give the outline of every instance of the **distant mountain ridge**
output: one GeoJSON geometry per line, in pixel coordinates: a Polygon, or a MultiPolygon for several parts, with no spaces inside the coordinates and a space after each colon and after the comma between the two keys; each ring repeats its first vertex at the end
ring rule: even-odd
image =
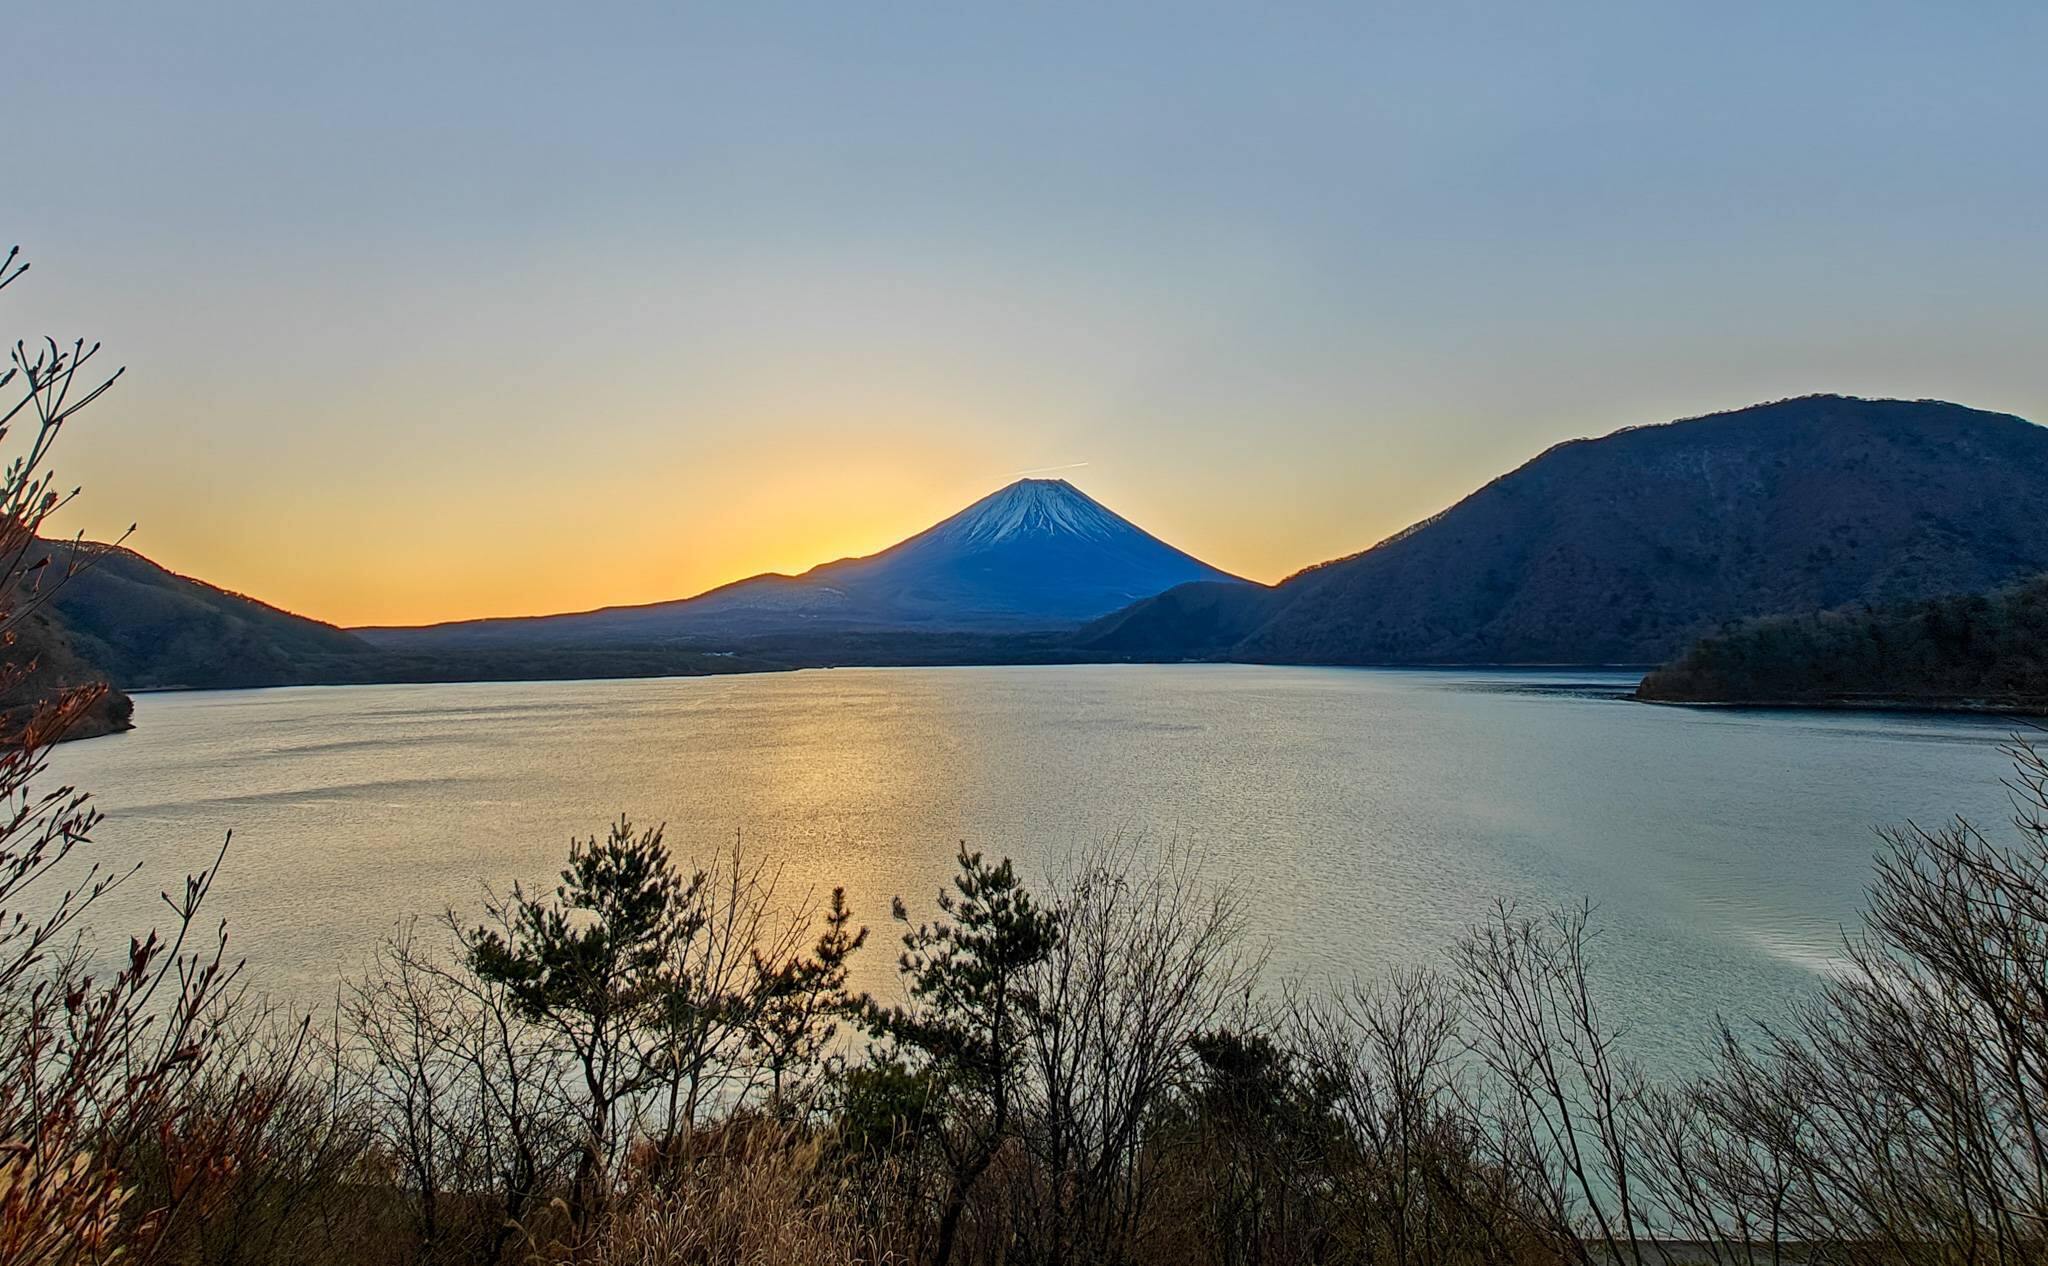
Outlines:
{"type": "Polygon", "coordinates": [[[121,688],[662,675],[842,664],[1036,663],[1182,659],[1325,664],[1658,663],[1736,620],[1990,591],[2048,569],[2048,520],[2034,511],[2048,476],[2048,431],[2015,417],[1939,402],[1814,396],[1558,444],[1443,511],[1363,552],[1307,569],[1271,588],[1233,578],[1139,529],[1062,480],[1019,480],[879,554],[823,564],[797,576],[757,576],[681,601],[574,614],[405,629],[342,630],[171,572],[128,550],[111,551],[55,594],[23,649],[46,648],[43,682],[104,677],[121,688]]]}
{"type": "Polygon", "coordinates": [[[2048,431],[2016,417],[1934,401],[1872,400],[1823,394],[1561,443],[1434,516],[1361,553],[1307,569],[1269,590],[1246,593],[1199,585],[1165,593],[1090,626],[1082,641],[1091,652],[1136,659],[1220,658],[1260,663],[1657,663],[1727,622],[1758,616],[1992,589],[2048,567],[2048,523],[2035,509],[2048,474],[2048,431]]]}
{"type": "Polygon", "coordinates": [[[796,576],[770,574],[744,579],[684,600],[560,615],[471,621],[414,628],[356,629],[366,641],[386,649],[533,644],[642,644],[689,637],[739,637],[804,632],[977,632],[1039,630],[1074,626],[1185,582],[1237,580],[1138,528],[1064,480],[1021,479],[876,555],[824,563],[796,576]]]}

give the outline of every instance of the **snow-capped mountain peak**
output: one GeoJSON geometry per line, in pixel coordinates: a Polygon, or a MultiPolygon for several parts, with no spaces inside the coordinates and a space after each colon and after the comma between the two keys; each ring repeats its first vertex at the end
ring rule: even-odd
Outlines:
{"type": "Polygon", "coordinates": [[[1161,540],[1106,508],[1064,480],[1026,478],[993,492],[930,528],[874,554],[826,562],[799,575],[767,574],[740,580],[686,600],[528,620],[484,622],[447,635],[492,642],[543,636],[561,641],[644,641],[685,636],[817,635],[829,632],[870,632],[893,629],[932,632],[1043,630],[1074,626],[1186,582],[1237,580],[1161,540]]]}
{"type": "Polygon", "coordinates": [[[1063,479],[1024,479],[1016,480],[929,529],[924,537],[961,549],[979,549],[1036,537],[1070,537],[1088,540],[1106,540],[1138,530],[1063,479]]]}

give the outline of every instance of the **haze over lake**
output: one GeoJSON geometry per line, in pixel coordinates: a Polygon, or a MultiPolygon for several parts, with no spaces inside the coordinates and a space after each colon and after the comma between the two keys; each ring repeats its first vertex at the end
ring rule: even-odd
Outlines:
{"type": "Polygon", "coordinates": [[[858,983],[888,989],[895,948],[887,901],[900,892],[920,911],[950,876],[955,842],[1013,857],[1029,876],[1115,835],[1192,847],[1253,902],[1256,933],[1271,938],[1274,979],[1348,977],[1387,965],[1429,963],[1498,896],[1536,907],[1588,897],[1598,903],[1610,999],[1650,1054],[1683,1056],[1717,1013],[1768,1015],[1810,986],[1859,910],[1880,823],[1968,814],[1997,830],[2007,818],[1998,745],[2013,722],[1909,715],[1675,710],[1624,701],[1632,675],[1339,670],[1201,665],[844,670],[663,680],[301,688],[141,696],[133,733],[59,749],[54,772],[93,791],[108,817],[91,852],[146,861],[146,872],[100,922],[121,930],[233,829],[236,838],[214,901],[259,988],[318,1003],[406,913],[475,912],[483,882],[553,881],[569,840],[624,812],[641,822],[664,821],[679,856],[705,856],[740,837],[748,851],[785,866],[788,892],[845,884],[860,919],[878,928],[858,983]]]}

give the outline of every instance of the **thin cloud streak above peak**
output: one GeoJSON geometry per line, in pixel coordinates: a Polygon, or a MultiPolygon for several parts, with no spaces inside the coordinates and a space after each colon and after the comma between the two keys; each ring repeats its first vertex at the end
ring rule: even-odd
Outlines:
{"type": "Polygon", "coordinates": [[[1012,472],[1001,477],[1006,480],[1025,478],[1071,470],[1086,468],[1091,464],[1087,461],[1066,464],[1040,467],[1012,472]]]}

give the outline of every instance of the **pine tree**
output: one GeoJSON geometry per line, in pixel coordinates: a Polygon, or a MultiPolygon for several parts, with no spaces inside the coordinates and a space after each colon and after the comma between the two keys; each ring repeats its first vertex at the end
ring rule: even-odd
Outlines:
{"type": "Polygon", "coordinates": [[[616,1116],[622,1104],[642,1088],[648,1075],[646,1053],[637,1048],[650,1009],[662,1003],[665,965],[679,932],[679,912],[689,905],[689,891],[673,866],[659,827],[637,833],[623,816],[605,837],[573,842],[568,866],[552,896],[535,896],[515,885],[510,895],[487,906],[494,925],[475,928],[466,938],[470,969],[481,979],[507,988],[520,1015],[566,1041],[584,1078],[584,1139],[570,1200],[571,1220],[579,1233],[588,1231],[599,1213],[615,1142],[616,1116]]]}
{"type": "MultiPolygon", "coordinates": [[[[1060,934],[1057,917],[1031,900],[1008,859],[992,866],[961,844],[953,892],[938,895],[943,919],[905,932],[899,969],[907,982],[908,1003],[895,1008],[867,1007],[868,1026],[927,1069],[940,1099],[938,1139],[949,1177],[932,1260],[943,1266],[949,1263],[967,1200],[1010,1129],[1027,1025],[1038,1007],[1028,976],[1053,950],[1060,934]]],[[[894,915],[907,926],[909,919],[899,898],[894,915]]]]}

